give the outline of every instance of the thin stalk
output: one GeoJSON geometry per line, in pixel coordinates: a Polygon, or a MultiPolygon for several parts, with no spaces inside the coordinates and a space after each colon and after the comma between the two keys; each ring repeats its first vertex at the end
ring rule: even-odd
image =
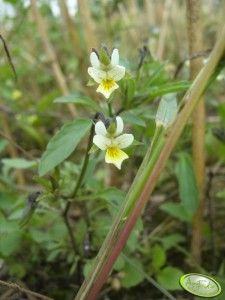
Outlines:
{"type": "MultiPolygon", "coordinates": [[[[71,226],[68,214],[72,203],[70,199],[70,198],[75,199],[80,188],[82,184],[84,176],[85,176],[88,165],[89,159],[89,152],[92,145],[92,143],[94,132],[94,121],[98,118],[98,114],[97,112],[95,116],[93,119],[93,123],[91,128],[87,147],[83,163],[80,174],[77,181],[76,185],[71,195],[67,197],[67,203],[63,212],[62,216],[64,220],[71,242],[74,253],[76,256],[79,252],[79,249],[76,242],[74,235],[72,226],[71,226]]],[[[78,271],[78,274],[80,274],[80,261],[79,259],[77,267],[78,271]]]]}
{"type": "MultiPolygon", "coordinates": [[[[204,146],[205,124],[205,108],[204,99],[202,96],[200,100],[196,107],[193,116],[192,144],[193,160],[198,190],[198,208],[193,218],[192,223],[192,232],[191,249],[191,253],[195,261],[199,264],[201,263],[202,241],[203,217],[205,202],[204,186],[205,184],[205,155],[204,146]]],[[[187,0],[187,26],[188,30],[189,50],[189,55],[191,56],[195,53],[200,52],[203,48],[202,36],[201,15],[201,1],[197,0],[187,0]]],[[[197,59],[190,61],[190,77],[192,81],[195,78],[201,69],[203,65],[203,60],[201,56],[197,59]]]]}
{"type": "MultiPolygon", "coordinates": [[[[93,123],[91,128],[89,137],[88,144],[86,150],[85,156],[81,170],[80,174],[75,187],[72,193],[68,198],[72,198],[72,199],[76,198],[76,196],[82,183],[84,176],[86,172],[89,160],[89,152],[92,145],[92,143],[94,132],[94,123],[93,123]]],[[[68,201],[64,210],[63,215],[64,219],[68,221],[65,223],[68,224],[69,223],[68,218],[68,213],[71,206],[71,201],[68,201]]],[[[69,230],[70,235],[71,235],[71,233],[73,238],[73,234],[71,230],[69,230]]]]}
{"type": "Polygon", "coordinates": [[[101,248],[97,256],[92,270],[80,289],[75,299],[78,300],[92,300],[96,299],[97,295],[107,278],[118,256],[122,250],[135,224],[151,194],[162,171],[166,162],[170,155],[188,120],[206,87],[208,82],[225,51],[225,26],[220,34],[220,37],[216,43],[207,63],[198,75],[190,88],[184,97],[184,102],[186,103],[178,116],[167,137],[162,149],[160,143],[158,144],[159,150],[158,157],[155,162],[153,167],[148,166],[149,173],[147,177],[142,165],[142,172],[137,180],[135,179],[136,183],[139,183],[139,188],[137,188],[137,184],[132,185],[123,205],[120,210],[116,219],[101,248]],[[135,198],[135,203],[130,204],[133,201],[132,192],[136,188],[135,198]]]}

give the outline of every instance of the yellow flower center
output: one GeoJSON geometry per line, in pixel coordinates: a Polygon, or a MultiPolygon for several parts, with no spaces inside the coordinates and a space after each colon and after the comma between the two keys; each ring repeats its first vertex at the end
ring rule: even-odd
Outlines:
{"type": "Polygon", "coordinates": [[[106,79],[102,80],[102,83],[101,83],[103,87],[105,90],[109,90],[114,86],[115,82],[114,80],[110,79],[106,79]]]}
{"type": "Polygon", "coordinates": [[[116,159],[120,157],[121,156],[121,152],[119,148],[117,147],[111,147],[107,148],[107,153],[110,158],[111,156],[111,159],[116,159]]]}

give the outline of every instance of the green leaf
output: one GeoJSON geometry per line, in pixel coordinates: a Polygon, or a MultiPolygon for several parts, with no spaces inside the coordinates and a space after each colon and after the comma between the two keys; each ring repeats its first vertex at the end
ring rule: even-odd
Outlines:
{"type": "Polygon", "coordinates": [[[124,276],[121,280],[122,287],[129,288],[137,285],[144,280],[143,269],[143,268],[140,262],[136,259],[129,259],[130,262],[126,262],[124,268],[123,267],[124,276]],[[137,269],[143,270],[141,271],[143,272],[138,272],[137,269]],[[135,266],[137,267],[134,267],[135,266]]]}
{"type": "Polygon", "coordinates": [[[112,206],[114,206],[119,207],[123,201],[125,196],[124,192],[120,190],[115,187],[110,187],[108,188],[107,188],[97,195],[99,198],[104,199],[112,206]]]}
{"type": "Polygon", "coordinates": [[[185,153],[181,153],[179,157],[178,161],[176,165],[175,171],[179,185],[179,194],[181,201],[181,203],[185,209],[188,215],[191,217],[193,216],[198,206],[198,192],[195,175],[192,163],[192,161],[189,155],[185,153]]]}
{"type": "Polygon", "coordinates": [[[152,265],[155,271],[159,270],[165,263],[166,261],[166,254],[164,249],[158,244],[156,244],[152,249],[152,265]]]}
{"type": "Polygon", "coordinates": [[[16,158],[14,159],[2,159],[2,163],[9,168],[21,169],[25,169],[30,168],[36,165],[38,163],[35,161],[31,161],[24,159],[20,158],[16,158]]]}
{"type": "Polygon", "coordinates": [[[138,220],[130,235],[126,245],[126,249],[127,247],[129,250],[129,252],[135,251],[139,245],[140,232],[143,230],[143,223],[141,219],[138,219],[138,220]]]}
{"type": "Polygon", "coordinates": [[[125,103],[129,102],[133,99],[135,92],[136,86],[136,82],[133,78],[126,76],[124,79],[119,82],[120,88],[122,93],[125,97],[125,103]]]}
{"type": "Polygon", "coordinates": [[[177,102],[176,98],[176,94],[169,94],[165,96],[161,99],[161,100],[157,111],[155,120],[157,125],[162,125],[166,128],[170,126],[172,124],[176,117],[178,112],[177,102]]]}
{"type": "Polygon", "coordinates": [[[125,261],[122,255],[119,255],[119,256],[116,261],[113,268],[114,270],[119,271],[123,269],[125,265],[125,261]]]}
{"type": "Polygon", "coordinates": [[[153,70],[150,75],[150,79],[148,81],[148,86],[152,85],[154,85],[152,84],[157,85],[158,82],[159,84],[158,79],[160,82],[160,79],[165,77],[165,68],[164,64],[160,64],[159,62],[155,62],[151,64],[151,69],[153,70]]]}
{"type": "Polygon", "coordinates": [[[166,202],[168,203],[163,203],[160,207],[160,209],[172,216],[177,218],[182,221],[190,222],[191,221],[191,217],[190,217],[181,203],[166,202]]]}
{"type": "Polygon", "coordinates": [[[63,126],[49,142],[46,150],[41,158],[39,166],[39,175],[42,176],[62,162],[73,152],[80,141],[88,131],[91,126],[91,120],[82,119],[78,119],[68,123],[63,126]]]}
{"type": "Polygon", "coordinates": [[[163,95],[171,93],[175,93],[185,91],[190,87],[191,83],[186,81],[181,81],[177,82],[172,82],[156,86],[152,86],[147,89],[142,93],[136,96],[139,98],[139,97],[144,99],[147,101],[163,95]]]}
{"type": "Polygon", "coordinates": [[[70,94],[70,95],[59,97],[54,100],[54,103],[72,103],[80,105],[89,107],[94,110],[96,111],[100,111],[101,109],[97,103],[95,101],[88,97],[77,94],[70,94]]]}
{"type": "Polygon", "coordinates": [[[179,283],[179,280],[183,273],[180,269],[174,267],[168,266],[161,270],[160,271],[156,276],[158,281],[162,286],[168,290],[180,290],[182,289],[179,283]]]}
{"type": "Polygon", "coordinates": [[[92,270],[95,260],[96,259],[90,259],[88,260],[87,260],[83,270],[84,277],[87,278],[87,277],[92,270]]]}
{"type": "Polygon", "coordinates": [[[122,112],[121,115],[121,116],[125,123],[130,124],[137,125],[142,127],[146,127],[146,124],[144,120],[140,117],[131,112],[127,111],[126,112],[122,112]]]}
{"type": "Polygon", "coordinates": [[[161,242],[162,244],[164,249],[167,250],[168,250],[173,247],[177,245],[178,243],[186,241],[185,240],[185,239],[183,235],[176,233],[172,234],[171,234],[167,236],[161,238],[161,242]]]}

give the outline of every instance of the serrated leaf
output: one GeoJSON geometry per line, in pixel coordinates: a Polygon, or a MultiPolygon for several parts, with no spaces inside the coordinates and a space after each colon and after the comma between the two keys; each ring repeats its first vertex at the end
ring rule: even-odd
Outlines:
{"type": "Polygon", "coordinates": [[[36,165],[38,163],[35,161],[31,161],[24,159],[20,158],[16,158],[14,159],[2,159],[2,163],[9,168],[21,169],[25,169],[30,168],[36,165]]]}
{"type": "Polygon", "coordinates": [[[185,153],[181,153],[179,157],[178,161],[176,165],[175,171],[179,185],[179,194],[181,201],[181,203],[185,209],[190,218],[193,216],[198,206],[198,192],[195,175],[193,167],[192,161],[189,155],[185,153]]]}
{"type": "Polygon", "coordinates": [[[165,96],[164,96],[161,100],[157,111],[155,120],[157,125],[162,125],[166,128],[170,126],[174,121],[177,115],[178,111],[176,96],[176,94],[169,94],[165,96]]]}
{"type": "Polygon", "coordinates": [[[46,150],[41,158],[39,166],[39,177],[44,175],[66,159],[75,149],[78,144],[91,127],[91,120],[82,119],[78,119],[68,123],[63,126],[49,142],[46,150]]]}
{"type": "Polygon", "coordinates": [[[77,94],[70,94],[70,95],[59,97],[54,100],[54,103],[72,103],[80,105],[89,107],[96,111],[99,111],[100,109],[100,108],[96,102],[90,98],[88,97],[77,94]]]}

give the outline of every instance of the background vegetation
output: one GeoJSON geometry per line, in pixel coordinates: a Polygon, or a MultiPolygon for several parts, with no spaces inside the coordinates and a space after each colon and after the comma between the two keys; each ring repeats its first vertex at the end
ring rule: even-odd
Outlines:
{"type": "MultiPolygon", "coordinates": [[[[55,299],[72,299],[82,282],[106,235],[143,158],[154,131],[154,118],[159,98],[171,92],[177,93],[178,101],[190,85],[189,66],[196,55],[206,59],[215,42],[218,25],[222,19],[225,6],[224,1],[201,1],[201,19],[203,42],[201,51],[191,57],[189,53],[185,1],[157,1],[149,0],[105,1],[101,0],[89,1],[42,1],[4,0],[0,6],[2,12],[0,16],[1,34],[7,43],[17,75],[16,81],[2,45],[0,59],[0,153],[1,157],[0,190],[0,279],[7,282],[14,282],[24,287],[55,299]],[[120,49],[121,63],[126,67],[127,77],[120,82],[120,91],[116,92],[113,104],[113,113],[120,113],[127,125],[127,131],[132,132],[139,143],[129,149],[130,160],[125,161],[121,171],[105,164],[101,153],[91,154],[87,171],[75,197],[68,197],[76,188],[83,162],[88,140],[87,130],[76,140],[81,143],[65,162],[63,158],[69,146],[60,141],[58,165],[54,170],[45,161],[41,171],[51,170],[44,176],[38,176],[38,163],[49,141],[64,124],[77,118],[92,119],[96,111],[102,110],[108,115],[108,108],[102,102],[102,98],[88,82],[89,53],[93,47],[100,48],[101,44],[120,49]],[[67,216],[64,209],[69,200],[71,205],[67,216]]],[[[169,299],[171,294],[177,299],[194,299],[179,287],[179,277],[183,274],[195,271],[213,275],[225,287],[224,235],[225,195],[224,177],[225,167],[225,123],[224,72],[223,70],[209,88],[205,97],[206,114],[204,143],[205,160],[203,224],[199,225],[203,242],[197,258],[195,254],[196,248],[191,245],[193,238],[193,222],[197,207],[199,194],[192,154],[192,122],[189,123],[163,173],[153,195],[100,295],[100,299],[169,299]],[[166,296],[166,289],[170,294],[166,296]]],[[[0,299],[39,299],[34,295],[9,288],[0,284],[0,299]]],[[[79,133],[79,129],[69,133],[68,143],[79,133]]],[[[215,299],[224,299],[224,292],[215,299]]]]}

